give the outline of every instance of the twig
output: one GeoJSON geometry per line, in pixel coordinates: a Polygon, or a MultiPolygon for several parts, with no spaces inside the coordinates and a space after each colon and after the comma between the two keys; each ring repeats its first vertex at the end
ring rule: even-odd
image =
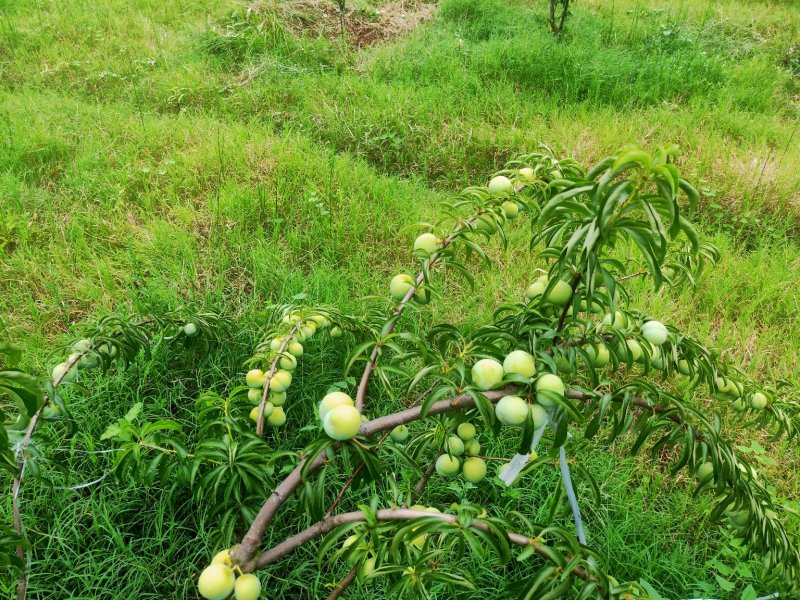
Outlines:
{"type": "Polygon", "coordinates": [[[617,279],[617,282],[619,282],[631,279],[640,276],[645,275],[649,273],[649,271],[645,270],[640,270],[640,271],[622,276],[617,279]]]}
{"type": "Polygon", "coordinates": [[[435,471],[436,462],[439,455],[436,456],[430,464],[420,479],[415,486],[413,491],[409,495],[408,499],[403,503],[402,508],[407,508],[409,503],[420,497],[425,487],[435,471]]]}
{"type": "Polygon", "coordinates": [[[354,581],[360,567],[360,563],[356,563],[345,576],[336,586],[326,600],[335,600],[341,596],[349,585],[354,581]]]}
{"type": "MultiPolygon", "coordinates": [[[[640,396],[635,396],[631,402],[636,406],[660,414],[666,413],[669,409],[657,404],[652,404],[644,398],[640,396]]],[[[573,399],[577,399],[587,401],[596,398],[596,396],[573,390],[566,391],[566,397],[573,399]]],[[[673,411],[665,416],[676,424],[682,424],[683,420],[673,411]]],[[[618,398],[612,398],[612,401],[621,402],[622,400],[618,398]]]]}
{"type": "MultiPolygon", "coordinates": [[[[326,512],[324,517],[327,517],[331,515],[343,497],[346,491],[353,482],[366,463],[363,462],[359,464],[345,483],[332,504],[326,512]]],[[[377,444],[373,449],[375,450],[379,449],[390,434],[390,431],[386,431],[377,444]]]]}
{"type": "Polygon", "coordinates": [[[288,333],[283,340],[272,362],[268,373],[265,378],[265,382],[257,416],[256,427],[256,435],[262,435],[264,430],[264,420],[263,415],[268,395],[270,388],[271,380],[274,375],[283,353],[294,335],[302,325],[298,322],[288,333]]]}
{"type": "MultiPolygon", "coordinates": [[[[364,369],[356,394],[355,405],[359,412],[363,411],[363,406],[368,384],[372,373],[376,367],[379,359],[380,344],[376,344],[364,369]]],[[[394,310],[392,315],[394,319],[382,332],[383,337],[389,335],[394,331],[400,316],[408,303],[415,295],[419,287],[424,281],[424,273],[420,272],[415,281],[415,286],[410,289],[394,310]]],[[[428,265],[429,269],[436,263],[442,253],[464,228],[465,224],[460,224],[449,235],[440,242],[439,247],[430,257],[428,265]]],[[[473,222],[479,215],[475,215],[466,220],[466,225],[473,222]]]]}
{"type": "MultiPolygon", "coordinates": [[[[20,500],[21,482],[27,460],[25,452],[34,432],[43,410],[52,400],[46,395],[42,404],[31,418],[25,434],[18,447],[19,456],[17,473],[12,486],[12,502],[13,524],[15,530],[19,536],[24,538],[22,527],[20,500]]],[[[57,388],[65,377],[86,352],[79,352],[67,361],[62,372],[53,382],[53,389],[57,388]]],[[[17,600],[24,600],[27,589],[27,568],[22,568],[17,588],[17,600]]],[[[25,563],[26,555],[24,547],[19,544],[16,548],[16,556],[25,563]]]]}

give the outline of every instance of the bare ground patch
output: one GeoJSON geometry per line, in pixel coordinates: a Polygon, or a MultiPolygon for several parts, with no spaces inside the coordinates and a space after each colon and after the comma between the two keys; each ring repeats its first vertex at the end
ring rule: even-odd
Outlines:
{"type": "Polygon", "coordinates": [[[432,19],[435,13],[436,5],[412,0],[402,0],[388,3],[374,9],[369,9],[347,6],[342,16],[335,2],[324,0],[287,0],[276,2],[267,0],[254,3],[250,10],[254,12],[275,11],[287,27],[298,35],[317,37],[340,38],[344,26],[345,40],[351,47],[364,48],[412,32],[421,24],[432,19]]]}

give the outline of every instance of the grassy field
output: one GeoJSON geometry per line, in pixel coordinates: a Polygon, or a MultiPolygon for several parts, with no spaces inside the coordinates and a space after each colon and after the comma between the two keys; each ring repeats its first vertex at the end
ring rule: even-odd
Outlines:
{"type": "MultiPolygon", "coordinates": [[[[66,473],[55,475],[54,489],[34,482],[25,491],[24,510],[34,553],[30,598],[194,598],[194,576],[221,542],[201,503],[172,489],[105,482],[76,492],[60,489],[96,479],[109,469],[100,434],[139,400],[151,416],[170,414],[189,423],[197,391],[234,386],[257,342],[266,306],[304,293],[308,303],[332,303],[355,315],[365,311],[364,296],[384,293],[389,277],[410,264],[414,222],[436,219],[439,204],[467,185],[482,184],[508,160],[543,143],[588,165],[628,143],[680,145],[680,169],[701,191],[700,230],[724,255],[695,289],[651,292],[646,282],[631,281],[634,302],[702,339],[764,382],[800,373],[800,292],[800,132],[800,9],[790,0],[577,1],[562,39],[548,34],[543,1],[440,0],[434,20],[405,35],[362,50],[348,49],[336,39],[302,37],[285,26],[272,5],[176,0],[0,0],[0,335],[25,344],[27,365],[44,371],[55,362],[48,352],[75,335],[75,327],[110,311],[161,311],[191,299],[235,316],[236,332],[211,356],[174,357],[161,348],[126,372],[98,378],[74,405],[81,431],[61,452],[66,473]]],[[[704,594],[733,599],[748,585],[765,594],[757,566],[740,560],[719,529],[702,517],[708,500],[692,498],[692,488],[654,464],[578,440],[569,449],[604,483],[602,505],[587,508],[590,541],[619,579],[647,579],[668,599],[704,594]]],[[[527,250],[528,232],[518,227],[506,249],[491,246],[492,268],[478,271],[475,292],[446,276],[446,297],[407,321],[414,330],[445,321],[469,327],[485,322],[500,302],[520,297],[542,264],[527,250]]],[[[311,439],[298,426],[311,418],[313,401],[341,374],[342,358],[323,344],[303,362],[298,407],[271,443],[281,449],[299,449],[311,439]]],[[[265,572],[270,597],[323,597],[348,568],[319,569],[309,548],[265,572]]],[[[542,514],[552,482],[544,475],[517,489],[463,489],[432,482],[425,502],[445,506],[461,497],[542,514]]],[[[782,498],[800,498],[796,450],[759,439],[778,462],[764,465],[782,498]]],[[[501,598],[507,573],[476,560],[468,566],[485,589],[464,597],[501,598]]],[[[269,533],[274,543],[307,522],[298,506],[269,533]]],[[[350,598],[382,598],[384,587],[353,585],[350,598]]],[[[497,439],[489,447],[500,457],[513,451],[513,440],[497,439]]],[[[9,597],[15,580],[0,573],[0,595],[9,597]]],[[[748,447],[750,435],[733,426],[728,432],[748,447]]],[[[10,515],[10,501],[2,501],[0,515],[10,515]]]]}

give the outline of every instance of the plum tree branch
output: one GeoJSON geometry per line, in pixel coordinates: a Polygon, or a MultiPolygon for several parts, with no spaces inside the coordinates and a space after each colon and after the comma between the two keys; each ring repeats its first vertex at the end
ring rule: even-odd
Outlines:
{"type": "MultiPolygon", "coordinates": [[[[281,506],[302,484],[302,472],[312,473],[325,463],[325,453],[321,452],[312,458],[306,457],[295,468],[276,488],[262,506],[240,544],[231,550],[232,559],[246,572],[254,569],[253,559],[270,522],[281,506]]],[[[363,423],[360,429],[360,435],[367,436],[390,430],[399,425],[406,424],[419,419],[422,413],[422,408],[417,406],[363,423]]],[[[464,410],[475,406],[475,399],[466,393],[452,398],[435,402],[425,416],[433,416],[456,410],[464,410]]],[[[518,392],[521,387],[514,384],[483,393],[489,401],[495,402],[504,396],[518,392]]],[[[642,398],[637,397],[634,401],[634,405],[659,413],[665,413],[667,409],[658,405],[654,405],[642,398]]],[[[566,397],[590,401],[594,396],[581,391],[569,390],[566,397]]],[[[677,423],[681,422],[678,416],[672,413],[667,416],[677,423]]]]}
{"type": "MultiPolygon", "coordinates": [[[[286,477],[275,489],[262,506],[240,544],[231,550],[232,559],[245,571],[252,570],[252,561],[258,549],[261,540],[269,524],[279,508],[302,483],[302,471],[311,473],[325,463],[325,453],[321,452],[312,458],[306,457],[286,477]]],[[[360,429],[360,435],[367,436],[392,429],[398,425],[409,423],[419,419],[423,409],[417,406],[363,423],[360,429]]],[[[451,411],[469,408],[475,406],[475,400],[468,393],[434,403],[426,414],[432,416],[451,411]]],[[[503,396],[518,390],[519,386],[511,385],[498,390],[485,392],[485,396],[492,401],[498,400],[503,396]]]]}
{"type": "MultiPolygon", "coordinates": [[[[366,515],[361,511],[355,511],[326,518],[314,524],[297,534],[288,538],[264,553],[257,559],[256,568],[262,568],[279,560],[292,552],[307,542],[322,536],[344,524],[366,521],[366,515]]],[[[411,520],[419,518],[434,518],[454,524],[458,524],[460,519],[455,515],[444,513],[433,513],[425,511],[400,508],[401,509],[383,509],[376,511],[375,516],[378,522],[385,522],[411,520]]],[[[548,560],[551,560],[551,553],[545,546],[535,539],[515,532],[506,532],[508,541],[521,547],[532,546],[536,553],[548,560]]],[[[468,527],[487,533],[492,534],[491,528],[476,518],[468,527]]],[[[576,576],[587,581],[591,576],[585,569],[578,567],[573,570],[576,576]]]]}

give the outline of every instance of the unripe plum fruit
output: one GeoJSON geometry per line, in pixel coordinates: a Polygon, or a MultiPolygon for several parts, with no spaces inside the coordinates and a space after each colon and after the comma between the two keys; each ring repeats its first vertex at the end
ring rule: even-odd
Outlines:
{"type": "Polygon", "coordinates": [[[60,380],[62,382],[69,382],[74,380],[77,374],[77,369],[74,368],[74,366],[68,370],[66,363],[60,363],[53,368],[51,375],[53,382],[60,380]]]}
{"type": "Polygon", "coordinates": [[[732,403],[732,408],[737,412],[744,412],[748,408],[748,404],[746,402],[743,398],[736,398],[732,403]]]}
{"type": "Polygon", "coordinates": [[[607,329],[611,329],[623,331],[628,328],[628,320],[626,315],[620,311],[616,311],[613,315],[609,313],[604,318],[602,322],[603,326],[607,329]]]}
{"type": "Polygon", "coordinates": [[[501,206],[505,217],[510,220],[514,220],[518,215],[519,211],[519,207],[515,202],[509,201],[504,201],[501,206]]]}
{"type": "Polygon", "coordinates": [[[541,405],[537,404],[530,404],[530,412],[532,420],[534,424],[534,429],[539,429],[547,423],[548,418],[548,414],[546,410],[541,405]]]}
{"type": "Polygon", "coordinates": [[[473,439],[476,435],[476,428],[472,423],[464,422],[459,424],[456,431],[460,439],[466,442],[473,439]]]}
{"type": "Polygon", "coordinates": [[[464,443],[461,438],[456,435],[451,435],[445,442],[444,446],[444,450],[449,454],[455,456],[460,456],[464,454],[465,448],[464,443]]]}
{"type": "Polygon", "coordinates": [[[485,478],[486,474],[486,464],[483,459],[476,457],[471,457],[464,460],[462,467],[462,472],[464,479],[472,483],[477,484],[485,478]]]}
{"type": "Polygon", "coordinates": [[[279,370],[274,373],[270,383],[270,391],[283,392],[287,390],[291,384],[292,380],[291,372],[283,370],[279,370]]]}
{"type": "Polygon", "coordinates": [[[331,338],[338,338],[342,336],[342,331],[340,327],[336,326],[335,326],[330,330],[330,334],[329,334],[331,338]]]}
{"type": "MultiPolygon", "coordinates": [[[[270,402],[265,402],[264,408],[263,417],[268,419],[273,413],[276,407],[270,402]]],[[[251,411],[249,416],[252,421],[257,422],[258,416],[259,406],[254,406],[251,411]]]]}
{"type": "Polygon", "coordinates": [[[437,459],[435,465],[436,472],[440,475],[446,477],[450,477],[454,476],[459,472],[461,465],[457,457],[451,456],[447,454],[442,454],[437,459]]]}
{"type": "Polygon", "coordinates": [[[640,362],[643,357],[643,351],[641,346],[637,340],[633,339],[626,339],[626,343],[627,351],[622,347],[621,352],[627,361],[627,355],[629,351],[633,361],[636,362],[640,362]]]}
{"type": "Polygon", "coordinates": [[[477,218],[474,225],[476,230],[483,232],[489,235],[493,235],[497,230],[497,223],[493,215],[487,213],[479,216],[477,218]]]}
{"type": "Polygon", "coordinates": [[[603,343],[598,343],[596,347],[588,345],[584,348],[590,359],[592,365],[596,368],[601,368],[606,366],[610,359],[610,354],[607,346],[603,343]]]}
{"type": "Polygon", "coordinates": [[[290,354],[297,358],[301,357],[303,355],[304,349],[300,343],[296,341],[290,341],[286,348],[290,354]]]}
{"type": "Polygon", "coordinates": [[[526,296],[530,301],[543,295],[546,290],[547,286],[547,278],[548,277],[544,276],[539,278],[535,281],[527,288],[526,292],[526,296]]]}
{"type": "Polygon", "coordinates": [[[251,573],[247,573],[240,576],[236,581],[234,591],[235,600],[258,600],[261,592],[261,583],[257,576],[256,576],[251,573]]]}
{"type": "Polygon", "coordinates": [[[513,185],[509,178],[503,175],[499,175],[492,178],[487,186],[490,193],[494,195],[510,195],[513,191],[513,185]]]}
{"type": "Polygon", "coordinates": [[[530,353],[522,350],[514,350],[507,355],[503,362],[503,371],[508,374],[514,373],[524,377],[531,378],[535,374],[536,370],[534,358],[530,353]]]}
{"type": "Polygon", "coordinates": [[[734,398],[741,396],[742,391],[741,384],[730,378],[722,377],[715,377],[715,385],[719,395],[734,398]]]}
{"type": "Polygon", "coordinates": [[[390,292],[392,299],[398,302],[402,301],[408,293],[414,286],[414,280],[409,274],[402,273],[395,276],[390,283],[390,292]]]}
{"type": "Polygon", "coordinates": [[[658,321],[652,320],[644,323],[642,327],[642,335],[646,340],[655,346],[661,346],[667,339],[668,335],[668,331],[664,325],[658,321]]]}
{"type": "Polygon", "coordinates": [[[664,364],[662,352],[660,347],[655,345],[649,344],[650,358],[650,365],[654,368],[660,370],[664,368],[664,364]]]}
{"type": "Polygon", "coordinates": [[[92,343],[90,339],[83,338],[77,341],[73,344],[72,349],[73,352],[82,353],[86,352],[92,348],[92,343]]]}
{"type": "Polygon", "coordinates": [[[208,600],[222,600],[227,597],[234,591],[235,581],[235,575],[232,569],[223,564],[213,564],[203,570],[198,581],[198,590],[201,595],[208,600]]]}
{"type": "Polygon", "coordinates": [[[283,337],[277,337],[273,339],[272,339],[270,343],[270,349],[274,352],[278,352],[283,343],[284,339],[283,337]]]}
{"type": "Polygon", "coordinates": [[[692,374],[693,370],[688,360],[684,359],[680,359],[677,363],[676,368],[678,372],[686,376],[690,376],[692,374]]]}
{"type": "Polygon", "coordinates": [[[323,422],[329,411],[336,407],[344,405],[354,407],[354,401],[348,394],[336,391],[328,394],[321,400],[319,407],[319,414],[320,418],[323,422]]]}
{"type": "MultiPolygon", "coordinates": [[[[563,306],[567,304],[572,296],[572,287],[566,282],[560,279],[550,291],[545,300],[549,303],[559,306],[563,306]]],[[[526,291],[526,296],[532,300],[543,295],[549,285],[549,279],[547,275],[543,275],[530,285],[526,291]]]]}
{"type": "Polygon", "coordinates": [[[767,396],[761,392],[757,391],[753,393],[751,400],[751,404],[752,408],[759,410],[763,409],[767,406],[768,400],[767,396]]]}
{"type": "Polygon", "coordinates": [[[280,357],[279,362],[279,367],[287,371],[292,371],[296,369],[297,365],[297,360],[294,355],[290,354],[285,354],[280,357]]]}
{"type": "Polygon", "coordinates": [[[416,303],[423,305],[427,305],[431,299],[431,293],[429,288],[422,284],[416,290],[413,299],[416,303]]]}
{"type": "Polygon", "coordinates": [[[697,477],[700,482],[704,482],[711,479],[713,477],[714,471],[713,463],[708,461],[700,464],[697,470],[697,477]]]}
{"type": "Polygon", "coordinates": [[[183,330],[184,334],[188,337],[194,337],[198,333],[197,326],[193,323],[188,323],[184,325],[183,330]]]}
{"type": "Polygon", "coordinates": [[[360,412],[353,406],[343,404],[332,409],[327,413],[323,422],[323,426],[327,435],[333,439],[341,441],[352,439],[358,434],[362,422],[360,412]]]}
{"type": "Polygon", "coordinates": [[[265,383],[265,373],[260,369],[251,369],[246,375],[246,383],[248,387],[253,388],[262,388],[265,383]]]}
{"type": "Polygon", "coordinates": [[[284,406],[287,396],[286,392],[277,392],[271,389],[268,396],[268,401],[272,403],[275,406],[284,406]]]}
{"type": "Polygon", "coordinates": [[[499,421],[505,425],[519,425],[525,422],[529,411],[527,403],[521,397],[511,395],[502,397],[495,406],[495,413],[499,421]]]}
{"type": "Polygon", "coordinates": [[[393,441],[400,443],[404,443],[408,439],[409,435],[409,431],[406,425],[401,424],[397,426],[391,431],[390,435],[393,441]]]}
{"type": "Polygon", "coordinates": [[[480,444],[477,439],[473,438],[465,442],[465,454],[470,455],[475,455],[480,453],[481,448],[480,444]]]}
{"type": "Polygon", "coordinates": [[[534,173],[533,169],[528,167],[524,167],[519,170],[519,180],[526,182],[532,182],[534,179],[534,173]]]}
{"type": "Polygon", "coordinates": [[[97,368],[100,364],[100,357],[98,353],[92,351],[88,351],[78,360],[77,367],[80,369],[92,369],[97,368]]]}
{"type": "Polygon", "coordinates": [[[503,365],[494,359],[486,358],[478,361],[472,368],[472,381],[478,389],[484,391],[489,390],[497,386],[503,380],[503,365]]]}
{"type": "Polygon", "coordinates": [[[223,564],[229,567],[232,567],[232,563],[230,555],[230,549],[226,549],[217,553],[211,560],[211,564],[223,564]]]}
{"type": "Polygon", "coordinates": [[[547,407],[554,406],[556,403],[548,393],[564,396],[565,390],[565,386],[561,378],[553,374],[545,373],[536,381],[537,400],[542,406],[547,407]]]}
{"type": "Polygon", "coordinates": [[[563,306],[568,303],[572,296],[572,288],[568,283],[562,280],[559,280],[547,296],[547,301],[558,306],[563,306]]]}
{"type": "Polygon", "coordinates": [[[271,413],[267,418],[267,423],[271,426],[275,427],[279,427],[285,424],[286,420],[286,416],[284,411],[282,407],[275,407],[271,413]]]}
{"type": "Polygon", "coordinates": [[[416,239],[413,246],[415,253],[418,252],[421,254],[430,255],[437,251],[441,240],[437,236],[432,233],[424,233],[419,236],[416,239]]]}
{"type": "Polygon", "coordinates": [[[359,577],[363,580],[368,578],[372,573],[375,569],[376,561],[376,557],[370,556],[365,559],[362,563],[361,567],[359,571],[359,577]]]}
{"type": "Polygon", "coordinates": [[[317,324],[318,328],[325,328],[329,326],[330,322],[326,316],[322,315],[313,315],[308,318],[317,324]]]}

